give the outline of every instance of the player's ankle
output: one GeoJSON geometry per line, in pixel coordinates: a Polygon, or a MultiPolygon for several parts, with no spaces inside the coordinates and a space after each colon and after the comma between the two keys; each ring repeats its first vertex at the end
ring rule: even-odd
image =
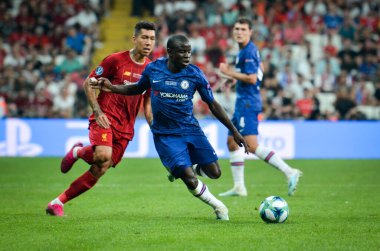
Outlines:
{"type": "Polygon", "coordinates": [[[63,204],[59,198],[56,198],[49,203],[53,205],[57,204],[63,206],[64,206],[64,202],[63,204]]]}

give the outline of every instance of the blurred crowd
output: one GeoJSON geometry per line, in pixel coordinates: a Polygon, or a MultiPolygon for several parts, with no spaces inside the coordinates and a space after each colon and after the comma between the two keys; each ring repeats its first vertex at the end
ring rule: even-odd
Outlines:
{"type": "MultiPolygon", "coordinates": [[[[262,119],[341,120],[351,120],[380,119],[380,72],[379,68],[380,54],[380,8],[379,1],[361,0],[338,0],[334,1],[312,0],[268,0],[205,0],[201,1],[177,0],[170,1],[156,0],[153,9],[160,28],[159,43],[154,54],[161,54],[168,34],[183,33],[189,35],[193,50],[193,62],[204,70],[212,85],[217,98],[222,102],[228,111],[232,111],[235,98],[234,86],[227,85],[218,73],[219,63],[225,61],[234,64],[238,49],[237,44],[233,42],[231,29],[238,16],[249,16],[253,21],[253,40],[259,49],[265,70],[264,79],[261,90],[264,105],[262,119]]],[[[208,108],[200,103],[196,107],[198,115],[209,116],[208,108]]],[[[147,10],[151,9],[148,5],[147,10]]]]}
{"type": "Polygon", "coordinates": [[[100,45],[100,38],[99,23],[102,17],[107,14],[107,1],[97,0],[79,0],[75,1],[69,0],[1,0],[0,6],[0,117],[31,117],[35,118],[58,117],[63,118],[84,117],[88,115],[87,103],[82,84],[89,72],[89,65],[94,49],[100,45]]]}
{"type": "MultiPolygon", "coordinates": [[[[134,1],[131,15],[141,17],[151,15],[155,17],[158,27],[157,45],[152,54],[152,59],[165,55],[166,40],[171,34],[184,33],[189,37],[193,50],[192,62],[202,68],[208,78],[217,98],[228,112],[232,112],[236,96],[233,85],[227,83],[218,73],[219,62],[228,62],[233,64],[239,49],[233,41],[231,27],[239,16],[249,16],[254,22],[253,40],[259,48],[265,71],[261,92],[264,106],[261,119],[272,120],[294,119],[305,120],[380,120],[380,72],[379,68],[380,54],[380,1],[362,0],[338,0],[334,1],[312,0],[307,1],[297,0],[250,0],[170,0],[144,1],[134,1]]],[[[109,0],[2,0],[0,6],[0,116],[15,117],[87,117],[89,110],[82,84],[91,69],[89,63],[94,50],[101,45],[99,23],[109,11],[109,0]]],[[[209,117],[210,113],[207,107],[196,99],[195,112],[199,117],[209,117]]]]}

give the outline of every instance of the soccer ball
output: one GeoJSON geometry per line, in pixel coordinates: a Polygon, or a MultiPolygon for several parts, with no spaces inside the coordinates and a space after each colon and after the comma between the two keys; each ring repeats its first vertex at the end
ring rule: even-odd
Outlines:
{"type": "Polygon", "coordinates": [[[263,200],[260,206],[259,211],[262,220],[268,223],[281,223],[285,222],[288,217],[289,213],[289,208],[287,202],[282,198],[278,196],[270,196],[263,200]]]}

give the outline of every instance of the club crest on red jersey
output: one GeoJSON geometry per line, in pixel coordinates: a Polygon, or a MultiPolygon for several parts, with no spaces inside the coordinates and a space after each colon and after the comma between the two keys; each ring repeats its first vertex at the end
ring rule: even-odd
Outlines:
{"type": "Polygon", "coordinates": [[[100,136],[102,136],[102,142],[107,142],[108,140],[107,139],[107,135],[108,134],[104,133],[100,136]]]}
{"type": "Polygon", "coordinates": [[[104,70],[102,66],[98,66],[95,70],[95,74],[97,75],[101,75],[104,71],[104,70]]]}

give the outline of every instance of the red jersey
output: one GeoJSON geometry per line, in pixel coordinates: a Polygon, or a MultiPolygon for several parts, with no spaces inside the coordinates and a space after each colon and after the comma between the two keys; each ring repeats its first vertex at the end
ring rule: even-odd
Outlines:
{"type": "MultiPolygon", "coordinates": [[[[97,100],[101,109],[107,116],[111,123],[111,128],[115,130],[125,138],[132,140],[134,133],[134,128],[135,120],[144,97],[150,93],[147,92],[142,95],[127,96],[123,95],[106,92],[100,92],[97,100]]],[[[94,78],[104,77],[110,80],[112,84],[117,85],[123,84],[127,85],[136,83],[141,77],[141,75],[146,66],[150,61],[147,57],[144,64],[139,64],[133,61],[130,56],[129,51],[115,53],[110,55],[103,60],[99,66],[90,73],[89,77],[96,77],[94,78]]],[[[89,118],[90,122],[95,121],[94,113],[89,118]]]]}

